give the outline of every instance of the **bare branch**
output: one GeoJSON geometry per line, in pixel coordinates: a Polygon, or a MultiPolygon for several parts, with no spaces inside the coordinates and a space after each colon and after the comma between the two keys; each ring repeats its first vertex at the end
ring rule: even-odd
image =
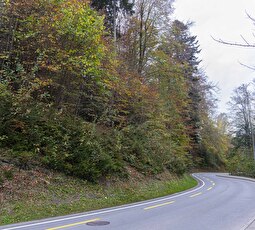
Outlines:
{"type": "Polygon", "coordinates": [[[244,42],[248,45],[250,45],[250,43],[241,35],[240,35],[244,42]]]}
{"type": "Polygon", "coordinates": [[[245,11],[247,16],[249,16],[247,17],[255,23],[255,18],[251,17],[251,15],[246,11],[245,11]]]}
{"type": "Polygon", "coordinates": [[[239,63],[239,64],[245,67],[254,71],[255,71],[255,67],[249,66],[240,62],[239,63]]]}
{"type": "Polygon", "coordinates": [[[255,48],[255,44],[249,44],[251,43],[245,44],[233,42],[228,42],[221,39],[217,39],[212,36],[211,36],[213,40],[222,44],[232,46],[242,47],[249,48],[255,48]]]}

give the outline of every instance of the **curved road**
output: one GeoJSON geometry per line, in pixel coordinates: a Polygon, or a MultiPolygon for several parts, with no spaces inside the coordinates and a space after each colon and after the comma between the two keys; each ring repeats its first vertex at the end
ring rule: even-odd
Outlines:
{"type": "Polygon", "coordinates": [[[199,173],[194,175],[199,181],[199,185],[197,188],[166,197],[109,209],[108,209],[49,219],[0,227],[1,230],[62,230],[123,230],[234,230],[255,229],[251,226],[247,228],[248,224],[255,218],[255,182],[245,180],[221,177],[218,176],[214,173],[199,173]]]}

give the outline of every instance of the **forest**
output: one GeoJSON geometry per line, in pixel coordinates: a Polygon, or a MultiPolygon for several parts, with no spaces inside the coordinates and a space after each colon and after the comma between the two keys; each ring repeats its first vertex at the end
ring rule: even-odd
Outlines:
{"type": "Polygon", "coordinates": [[[172,0],[138,0],[132,3],[127,0],[105,0],[101,1],[91,0],[5,0],[0,3],[0,154],[0,162],[10,162],[23,170],[35,167],[42,167],[93,182],[113,177],[128,178],[130,167],[145,175],[156,175],[166,171],[179,175],[198,169],[222,170],[226,168],[230,157],[234,161],[241,157],[237,143],[250,146],[250,139],[240,133],[242,142],[238,135],[232,141],[228,129],[229,120],[224,114],[216,115],[217,102],[215,85],[209,81],[205,72],[200,66],[201,61],[198,56],[200,52],[199,42],[196,36],[191,34],[190,29],[193,23],[179,21],[172,16],[174,9],[172,0]]]}

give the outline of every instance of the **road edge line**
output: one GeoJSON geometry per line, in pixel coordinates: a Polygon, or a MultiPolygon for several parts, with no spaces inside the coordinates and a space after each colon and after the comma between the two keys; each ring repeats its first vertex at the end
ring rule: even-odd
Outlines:
{"type": "Polygon", "coordinates": [[[255,218],[252,219],[252,220],[248,222],[245,226],[240,229],[241,230],[249,230],[249,227],[253,225],[254,222],[255,224],[255,218]]]}
{"type": "Polygon", "coordinates": [[[217,177],[221,177],[235,179],[243,180],[253,182],[255,182],[255,179],[247,177],[236,176],[226,175],[220,175],[216,174],[217,177]]]}
{"type": "MultiPolygon", "coordinates": [[[[202,182],[202,184],[195,187],[194,189],[183,192],[175,193],[176,195],[173,194],[162,198],[155,198],[155,200],[143,201],[131,204],[128,205],[128,204],[104,210],[100,211],[95,211],[93,212],[80,215],[71,216],[64,218],[51,220],[22,225],[18,226],[9,227],[1,229],[2,230],[9,230],[20,229],[28,227],[38,226],[47,224],[60,222],[63,221],[75,219],[92,216],[97,215],[114,212],[133,208],[144,206],[163,201],[168,200],[185,195],[197,191],[205,186],[205,182],[195,174],[191,174],[191,176],[197,180],[198,182],[202,182]]],[[[36,220],[39,221],[41,220],[36,220]]]]}
{"type": "MultiPolygon", "coordinates": [[[[233,179],[242,180],[251,182],[255,182],[255,179],[247,177],[236,176],[226,175],[218,175],[216,174],[217,177],[220,177],[233,179]]],[[[253,217],[254,218],[245,225],[245,226],[240,229],[241,230],[248,230],[250,226],[254,223],[255,223],[255,218],[253,217]]]]}

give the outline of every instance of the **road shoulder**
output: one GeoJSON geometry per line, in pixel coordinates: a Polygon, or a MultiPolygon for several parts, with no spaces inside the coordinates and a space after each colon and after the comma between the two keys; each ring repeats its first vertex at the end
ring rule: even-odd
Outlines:
{"type": "MultiPolygon", "coordinates": [[[[251,182],[255,182],[255,179],[247,177],[237,176],[233,176],[228,173],[224,173],[226,174],[220,174],[222,175],[217,174],[216,176],[220,177],[229,178],[243,180],[249,181],[251,182]]],[[[242,230],[255,230],[255,216],[248,224],[241,229],[242,230]]]]}
{"type": "Polygon", "coordinates": [[[233,176],[228,173],[223,174],[222,172],[222,174],[218,175],[220,174],[216,174],[216,176],[221,177],[229,178],[243,180],[254,182],[255,182],[255,179],[253,178],[238,176],[233,176]]]}

